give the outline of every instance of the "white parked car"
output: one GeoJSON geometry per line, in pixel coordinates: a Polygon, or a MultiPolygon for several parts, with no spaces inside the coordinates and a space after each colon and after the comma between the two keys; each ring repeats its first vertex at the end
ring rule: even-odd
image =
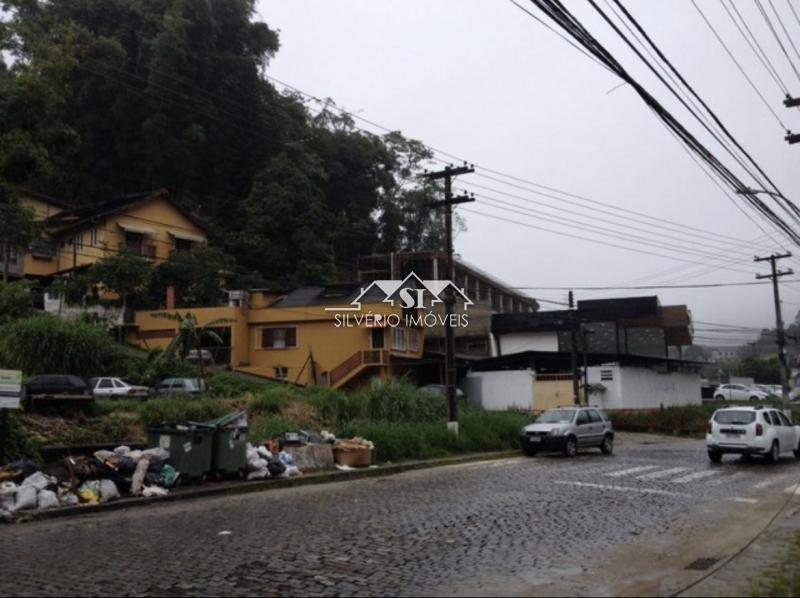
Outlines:
{"type": "Polygon", "coordinates": [[[93,395],[97,398],[147,398],[151,392],[147,386],[135,386],[120,378],[104,377],[100,378],[92,378],[90,381],[90,387],[93,395]]]}
{"type": "Polygon", "coordinates": [[[707,424],[706,431],[706,443],[709,457],[712,462],[719,463],[724,454],[755,455],[765,456],[770,463],[777,462],[781,454],[793,452],[796,458],[800,458],[800,426],[792,424],[785,414],[773,408],[743,406],[727,408],[717,410],[707,424]]]}
{"type": "Polygon", "coordinates": [[[714,391],[714,400],[741,401],[762,401],[768,398],[769,394],[759,389],[739,384],[723,384],[714,391]]]}

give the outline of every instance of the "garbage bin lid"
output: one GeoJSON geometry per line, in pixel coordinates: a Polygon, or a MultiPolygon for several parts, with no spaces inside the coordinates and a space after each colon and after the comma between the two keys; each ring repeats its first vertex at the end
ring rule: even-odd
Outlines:
{"type": "Polygon", "coordinates": [[[228,414],[218,418],[209,421],[202,425],[218,428],[222,428],[230,426],[241,419],[245,419],[247,415],[247,411],[241,411],[228,414]]]}

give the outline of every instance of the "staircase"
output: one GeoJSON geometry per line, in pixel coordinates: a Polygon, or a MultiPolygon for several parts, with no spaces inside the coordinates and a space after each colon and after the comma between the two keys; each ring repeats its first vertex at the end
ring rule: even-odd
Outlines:
{"type": "Polygon", "coordinates": [[[330,371],[329,378],[329,385],[333,388],[340,388],[357,377],[367,370],[377,367],[384,366],[389,364],[389,350],[362,350],[358,351],[330,371]]]}

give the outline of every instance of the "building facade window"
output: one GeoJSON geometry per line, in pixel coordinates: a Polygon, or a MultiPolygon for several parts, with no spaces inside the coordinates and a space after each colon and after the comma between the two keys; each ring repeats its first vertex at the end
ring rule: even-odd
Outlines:
{"type": "Polygon", "coordinates": [[[392,341],[392,348],[395,350],[404,351],[406,348],[406,341],[405,330],[401,328],[393,328],[392,341]]]}
{"type": "Polygon", "coordinates": [[[274,369],[274,377],[277,379],[284,380],[288,378],[288,367],[284,366],[276,366],[274,369]]]}
{"type": "Polygon", "coordinates": [[[90,245],[94,247],[98,246],[98,230],[97,228],[93,228],[90,232],[90,245]]]}
{"type": "Polygon", "coordinates": [[[296,327],[276,327],[272,328],[262,328],[262,338],[261,349],[284,349],[297,347],[297,331],[296,327]]]}
{"type": "Polygon", "coordinates": [[[414,329],[408,329],[408,338],[409,350],[415,352],[419,350],[419,334],[418,330],[414,329]]]}

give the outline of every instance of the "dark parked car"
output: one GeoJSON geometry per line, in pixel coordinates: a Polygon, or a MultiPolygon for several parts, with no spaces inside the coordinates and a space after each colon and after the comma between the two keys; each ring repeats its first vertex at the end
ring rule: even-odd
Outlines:
{"type": "Polygon", "coordinates": [[[194,396],[202,396],[208,390],[205,382],[195,378],[168,378],[160,382],[152,389],[151,393],[156,396],[170,394],[188,394],[194,396]]]}
{"type": "Polygon", "coordinates": [[[28,396],[37,395],[82,395],[89,394],[89,385],[87,381],[79,376],[69,375],[42,375],[33,377],[29,380],[26,386],[26,393],[28,396]]]}

